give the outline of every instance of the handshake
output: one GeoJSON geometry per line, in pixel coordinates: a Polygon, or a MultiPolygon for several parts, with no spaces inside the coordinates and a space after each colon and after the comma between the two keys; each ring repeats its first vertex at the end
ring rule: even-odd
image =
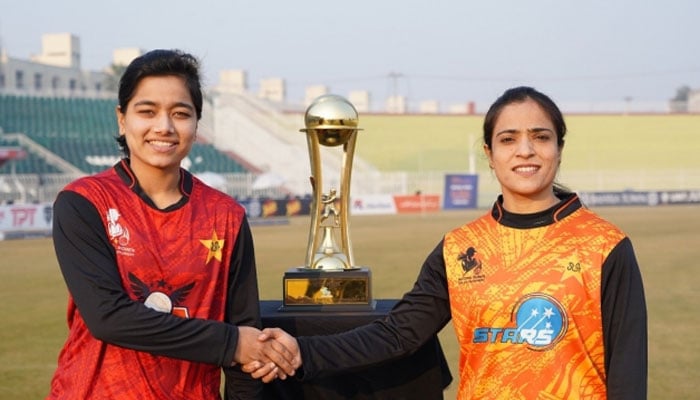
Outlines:
{"type": "Polygon", "coordinates": [[[266,384],[277,378],[285,379],[289,376],[293,376],[302,363],[301,353],[296,339],[280,328],[266,328],[261,331],[253,327],[245,326],[239,326],[239,339],[234,358],[235,362],[241,364],[241,369],[256,379],[262,379],[266,384]]]}

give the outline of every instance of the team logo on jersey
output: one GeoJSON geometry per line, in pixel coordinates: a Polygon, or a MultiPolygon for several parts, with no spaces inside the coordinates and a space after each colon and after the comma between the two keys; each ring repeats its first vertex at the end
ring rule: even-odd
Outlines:
{"type": "Polygon", "coordinates": [[[463,273],[461,278],[459,279],[459,283],[464,283],[484,281],[485,277],[482,273],[482,261],[476,256],[477,250],[473,247],[469,247],[464,252],[460,253],[457,257],[461,264],[463,273]]]}
{"type": "Polygon", "coordinates": [[[561,280],[562,282],[572,278],[577,281],[581,285],[583,285],[583,272],[584,268],[580,262],[568,262],[568,264],[562,267],[562,271],[563,271],[561,280]]]}
{"type": "Polygon", "coordinates": [[[225,240],[218,238],[216,231],[213,231],[212,238],[208,240],[200,240],[200,243],[205,246],[208,250],[208,252],[205,264],[208,264],[211,259],[214,258],[219,261],[223,260],[222,259],[222,252],[225,240]]]}
{"type": "Polygon", "coordinates": [[[526,345],[530,350],[541,351],[549,349],[562,339],[568,329],[568,319],[563,307],[554,297],[541,293],[535,293],[523,297],[515,306],[512,311],[511,320],[516,327],[479,327],[474,332],[473,343],[510,343],[516,345],[526,345]]]}
{"type": "Polygon", "coordinates": [[[110,241],[114,247],[117,254],[124,256],[135,256],[135,248],[128,246],[130,242],[130,236],[129,229],[124,225],[121,213],[115,208],[109,208],[106,213],[107,225],[107,229],[110,241]]]}
{"type": "Polygon", "coordinates": [[[156,282],[150,286],[142,281],[130,271],[128,275],[130,282],[130,286],[138,301],[143,302],[145,306],[157,311],[175,315],[184,318],[189,318],[189,311],[187,307],[179,306],[176,304],[182,304],[196,283],[192,282],[182,287],[175,289],[165,281],[161,280],[156,282]],[[169,291],[171,295],[168,295],[163,291],[169,291]],[[153,286],[156,290],[151,290],[151,286],[153,286]]]}
{"type": "Polygon", "coordinates": [[[108,223],[108,232],[110,239],[113,243],[118,244],[123,246],[128,245],[130,238],[129,232],[127,228],[122,225],[119,221],[121,215],[118,210],[114,208],[110,208],[107,212],[106,218],[108,223]]]}

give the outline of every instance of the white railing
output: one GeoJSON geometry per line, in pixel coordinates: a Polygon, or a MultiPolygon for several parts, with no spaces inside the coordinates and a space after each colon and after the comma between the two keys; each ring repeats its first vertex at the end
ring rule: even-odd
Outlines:
{"type": "Polygon", "coordinates": [[[2,137],[7,140],[15,140],[22,146],[27,148],[44,160],[48,163],[53,165],[67,173],[80,174],[83,172],[82,171],[70,163],[31,139],[26,135],[22,133],[4,133],[2,137]]]}
{"type": "MultiPolygon", "coordinates": [[[[614,191],[634,190],[638,191],[659,190],[700,190],[700,168],[687,169],[623,171],[600,170],[596,171],[574,171],[560,174],[559,181],[564,185],[577,192],[614,191]]],[[[412,194],[419,191],[425,194],[444,194],[444,177],[446,173],[461,173],[457,171],[435,171],[415,172],[401,171],[379,172],[367,172],[353,171],[351,186],[351,194],[412,194]]],[[[72,174],[50,174],[42,175],[28,174],[8,175],[0,175],[0,202],[51,202],[61,188],[80,175],[72,174]]],[[[256,174],[246,173],[222,174],[226,182],[220,189],[232,196],[242,198],[259,195],[283,197],[291,193],[278,189],[268,189],[264,191],[253,190],[252,186],[256,174]]],[[[497,180],[489,173],[480,173],[478,185],[478,203],[480,207],[490,205],[500,190],[497,180]]],[[[303,196],[310,193],[310,187],[290,194],[303,196]]]]}

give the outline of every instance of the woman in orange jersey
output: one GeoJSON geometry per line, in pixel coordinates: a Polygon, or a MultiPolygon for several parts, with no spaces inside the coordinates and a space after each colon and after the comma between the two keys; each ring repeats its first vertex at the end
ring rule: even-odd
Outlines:
{"type": "MultiPolygon", "coordinates": [[[[72,181],[55,199],[53,237],[57,258],[70,294],[68,305],[68,337],[59,356],[48,399],[221,399],[220,380],[224,369],[227,398],[258,399],[262,386],[235,365],[260,359],[271,362],[282,346],[261,346],[257,339],[261,325],[253,244],[244,208],[229,196],[206,185],[180,166],[194,144],[203,104],[198,61],[191,55],[179,51],[155,50],[136,58],[121,76],[116,117],[119,130],[118,141],[126,157],[104,172],[72,181]]],[[[279,357],[280,366],[285,368],[285,358],[279,357]]]]}
{"type": "MultiPolygon", "coordinates": [[[[303,379],[372,364],[411,352],[442,329],[451,318],[460,346],[458,399],[646,399],[647,382],[647,318],[642,279],[630,239],[621,230],[584,207],[578,196],[555,183],[565,142],[566,126],[560,110],[550,98],[528,86],[509,89],[487,111],[483,127],[485,154],[503,191],[487,214],[447,233],[424,263],[415,285],[385,318],[355,330],[331,336],[294,338],[277,329],[267,330],[261,339],[276,339],[301,356],[303,379]]],[[[266,381],[275,378],[269,367],[255,361],[243,369],[266,381]]]]}

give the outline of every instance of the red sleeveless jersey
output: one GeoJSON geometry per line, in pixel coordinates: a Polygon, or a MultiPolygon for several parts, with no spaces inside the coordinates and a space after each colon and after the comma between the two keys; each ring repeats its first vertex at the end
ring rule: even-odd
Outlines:
{"type": "MultiPolygon", "coordinates": [[[[189,201],[179,209],[164,211],[148,206],[118,175],[113,168],[95,176],[79,179],[64,189],[80,194],[93,204],[102,218],[104,229],[117,257],[117,266],[124,289],[132,300],[145,303],[148,307],[180,317],[222,321],[225,315],[230,259],[245,210],[232,199],[195,179],[189,201]]],[[[69,398],[118,399],[220,399],[221,366],[154,355],[105,343],[92,336],[71,297],[68,311],[69,337],[59,357],[58,368],[53,380],[51,398],[69,398]]]]}

